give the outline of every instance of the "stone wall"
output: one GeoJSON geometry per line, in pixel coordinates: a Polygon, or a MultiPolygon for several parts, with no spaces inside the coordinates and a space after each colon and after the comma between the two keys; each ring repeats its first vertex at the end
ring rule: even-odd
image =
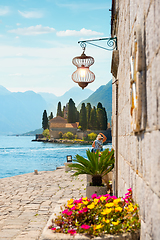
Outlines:
{"type": "MultiPolygon", "coordinates": [[[[113,83],[118,79],[118,146],[117,151],[118,159],[118,195],[123,197],[129,187],[133,188],[133,197],[140,207],[141,223],[141,240],[160,240],[160,65],[160,0],[116,0],[114,3],[114,21],[112,29],[112,35],[117,35],[119,55],[119,64],[117,77],[113,79],[113,83]],[[138,24],[141,30],[142,50],[141,55],[142,67],[139,72],[141,74],[143,83],[142,92],[142,104],[141,125],[143,122],[143,127],[140,127],[139,131],[133,131],[131,124],[131,105],[130,101],[131,71],[130,58],[132,54],[132,47],[134,43],[135,31],[138,24]]],[[[113,125],[112,134],[112,141],[113,147],[116,151],[116,84],[113,84],[112,90],[112,121],[113,125]]]]}

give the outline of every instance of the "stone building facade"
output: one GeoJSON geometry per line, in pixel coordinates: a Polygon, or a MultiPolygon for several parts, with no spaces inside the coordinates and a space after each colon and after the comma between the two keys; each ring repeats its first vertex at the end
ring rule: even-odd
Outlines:
{"type": "Polygon", "coordinates": [[[113,52],[112,63],[113,82],[112,93],[112,143],[115,150],[116,164],[114,175],[114,192],[123,197],[128,188],[132,187],[134,200],[140,205],[141,227],[141,240],[160,240],[160,65],[160,0],[112,0],[112,8],[111,31],[112,37],[117,37],[117,50],[113,52]]]}

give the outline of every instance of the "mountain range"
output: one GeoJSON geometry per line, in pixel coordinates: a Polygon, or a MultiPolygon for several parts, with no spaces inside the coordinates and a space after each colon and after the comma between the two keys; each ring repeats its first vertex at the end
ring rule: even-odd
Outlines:
{"type": "Polygon", "coordinates": [[[111,80],[105,85],[100,86],[93,94],[92,94],[85,100],[82,101],[77,107],[78,111],[80,108],[82,103],[85,103],[85,106],[87,103],[91,103],[92,107],[94,106],[96,107],[99,101],[100,102],[101,102],[103,106],[104,107],[105,107],[107,113],[108,121],[109,122],[111,123],[112,109],[112,80],[111,80]]]}
{"type": "Polygon", "coordinates": [[[109,83],[99,88],[94,92],[92,90],[88,89],[81,90],[79,87],[74,87],[69,90],[63,95],[59,97],[53,94],[49,93],[41,93],[43,92],[36,93],[32,91],[27,91],[23,93],[21,92],[11,92],[4,87],[0,85],[0,135],[17,134],[21,134],[25,132],[33,131],[42,127],[42,118],[43,112],[46,108],[48,116],[52,110],[54,117],[56,116],[57,105],[60,100],[62,107],[66,105],[70,98],[72,98],[78,108],[80,108],[82,102],[90,102],[92,106],[96,106],[97,102],[101,102],[106,109],[111,113],[111,108],[112,100],[108,98],[112,97],[112,92],[110,81],[109,83]]]}

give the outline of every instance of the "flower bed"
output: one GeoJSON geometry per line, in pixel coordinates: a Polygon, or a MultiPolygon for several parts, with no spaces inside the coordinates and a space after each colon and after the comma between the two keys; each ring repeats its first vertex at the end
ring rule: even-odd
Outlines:
{"type": "MultiPolygon", "coordinates": [[[[58,233],[65,234],[73,236],[78,233],[88,236],[93,237],[101,236],[107,234],[118,236],[121,236],[125,233],[137,232],[140,227],[140,222],[138,212],[138,205],[133,203],[132,194],[132,190],[128,188],[128,192],[125,194],[125,198],[118,198],[114,196],[110,196],[109,194],[97,197],[95,193],[90,199],[86,198],[81,198],[78,200],[70,199],[64,209],[53,219],[52,218],[52,223],[49,227],[50,230],[57,235],[58,233]]],[[[132,239],[130,237],[126,239],[132,239]]],[[[101,239],[107,239],[106,237],[101,239]]],[[[134,238],[135,239],[139,238],[134,238]]]]}

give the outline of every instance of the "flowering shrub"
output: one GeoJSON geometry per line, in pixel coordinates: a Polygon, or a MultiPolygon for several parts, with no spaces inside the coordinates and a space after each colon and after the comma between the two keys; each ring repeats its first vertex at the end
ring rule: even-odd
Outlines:
{"type": "Polygon", "coordinates": [[[54,231],[52,232],[63,233],[69,233],[73,235],[77,233],[81,233],[88,234],[92,236],[98,236],[104,233],[113,234],[126,232],[130,231],[134,231],[140,228],[140,222],[138,212],[138,205],[133,203],[132,194],[132,190],[128,188],[128,192],[125,194],[125,198],[118,198],[115,196],[111,196],[108,194],[102,196],[98,196],[95,194],[92,195],[91,199],[86,198],[83,197],[78,200],[70,199],[67,203],[64,210],[63,210],[58,217],[57,215],[53,221],[52,219],[52,225],[48,227],[54,231]]]}

